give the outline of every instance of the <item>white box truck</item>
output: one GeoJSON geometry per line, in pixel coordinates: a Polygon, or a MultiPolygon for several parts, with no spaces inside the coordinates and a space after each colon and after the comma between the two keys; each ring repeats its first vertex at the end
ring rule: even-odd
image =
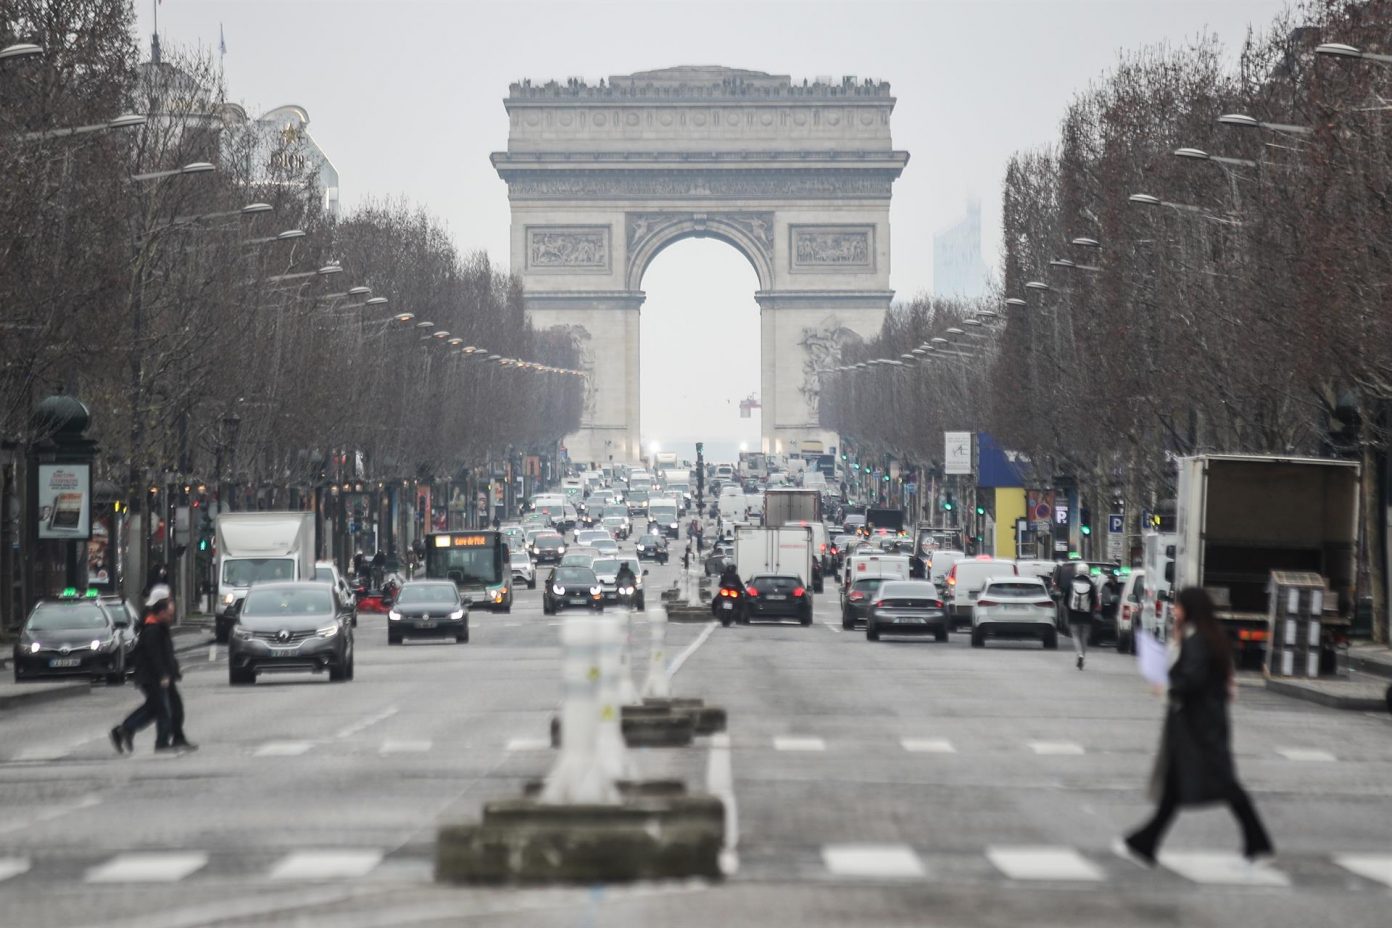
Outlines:
{"type": "Polygon", "coordinates": [[[775,527],[793,523],[822,521],[821,493],[815,489],[780,488],[767,490],[763,496],[764,516],[764,524],[769,527],[775,527]]]}
{"type": "Polygon", "coordinates": [[[1178,491],[1173,596],[1188,586],[1201,586],[1211,593],[1235,649],[1235,658],[1263,653],[1267,642],[1270,573],[1274,570],[1315,572],[1325,579],[1346,621],[1354,601],[1361,469],[1355,462],[1312,458],[1211,454],[1178,459],[1178,491]]]}
{"type": "Polygon", "coordinates": [[[813,538],[810,527],[787,526],[774,528],[736,527],[734,546],[736,571],[746,584],[751,578],[762,575],[795,575],[805,584],[810,585],[812,576],[813,538]]]}
{"type": "Polygon", "coordinates": [[[224,512],[216,517],[216,571],[218,590],[215,618],[215,634],[217,641],[226,643],[235,620],[235,608],[245,596],[251,585],[257,582],[291,580],[313,580],[315,576],[315,515],[311,512],[289,511],[259,511],[255,512],[224,512]]]}

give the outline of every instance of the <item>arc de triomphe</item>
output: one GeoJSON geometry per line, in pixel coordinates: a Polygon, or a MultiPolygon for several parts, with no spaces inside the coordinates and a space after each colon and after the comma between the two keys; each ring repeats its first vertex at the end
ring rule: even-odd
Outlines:
{"type": "Polygon", "coordinates": [[[892,185],[909,158],[891,146],[890,117],[895,101],[886,82],[849,80],[794,83],[786,76],[716,67],[681,67],[613,77],[594,86],[579,81],[513,84],[504,103],[510,118],[508,149],[491,157],[510,192],[512,267],[523,283],[528,314],[537,328],[564,327],[579,340],[588,374],[582,429],[566,441],[576,462],[640,459],[639,320],[642,275],[655,255],[681,238],[707,236],[727,241],[748,259],[758,276],[762,355],[761,397],[764,450],[781,453],[797,450],[801,441],[825,438],[816,421],[817,370],[833,365],[846,339],[875,337],[891,301],[889,211],[892,185]]]}

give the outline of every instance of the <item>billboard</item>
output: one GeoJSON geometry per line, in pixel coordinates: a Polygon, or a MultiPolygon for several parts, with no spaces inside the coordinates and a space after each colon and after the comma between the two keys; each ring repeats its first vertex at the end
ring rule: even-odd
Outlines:
{"type": "Polygon", "coordinates": [[[43,540],[88,540],[91,534],[91,465],[85,464],[40,464],[37,468],[38,539],[43,540]]]}
{"type": "Polygon", "coordinates": [[[973,456],[972,451],[972,432],[945,432],[944,473],[948,475],[968,475],[972,473],[973,456]]]}

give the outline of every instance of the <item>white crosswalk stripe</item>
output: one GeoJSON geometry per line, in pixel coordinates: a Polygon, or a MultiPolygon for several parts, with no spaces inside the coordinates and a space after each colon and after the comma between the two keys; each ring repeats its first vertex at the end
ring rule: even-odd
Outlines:
{"type": "Polygon", "coordinates": [[[90,883],[177,882],[206,866],[209,855],[199,852],[133,852],[121,854],[98,866],[87,871],[85,880],[90,883]]]}
{"type": "Polygon", "coordinates": [[[1337,758],[1334,754],[1326,750],[1302,748],[1277,748],[1275,752],[1287,760],[1297,762],[1326,763],[1336,762],[1337,758]]]}
{"type": "Polygon", "coordinates": [[[1334,856],[1334,862],[1344,869],[1364,878],[1392,887],[1392,854],[1344,854],[1334,856]]]}
{"type": "Polygon", "coordinates": [[[31,866],[28,858],[20,857],[0,857],[0,882],[27,872],[31,866]]]}
{"type": "Polygon", "coordinates": [[[799,752],[817,752],[826,750],[826,745],[823,739],[818,737],[790,736],[776,736],[773,740],[773,746],[776,751],[799,752]]]}
{"type": "Polygon", "coordinates": [[[505,747],[506,751],[510,752],[547,750],[551,748],[551,743],[548,739],[532,738],[513,738],[508,741],[505,747]]]}
{"type": "Polygon", "coordinates": [[[358,850],[326,850],[294,852],[281,859],[271,870],[270,878],[276,880],[322,880],[365,876],[380,864],[384,854],[379,850],[362,849],[358,850]]]}
{"type": "Polygon", "coordinates": [[[922,753],[955,754],[956,750],[951,741],[943,739],[902,738],[900,743],[904,750],[911,753],[922,753]]]}
{"type": "Polygon", "coordinates": [[[1027,743],[1029,747],[1036,755],[1045,756],[1077,756],[1085,754],[1084,748],[1075,742],[1061,741],[1031,741],[1027,743]]]}
{"type": "Polygon", "coordinates": [[[1033,847],[993,847],[987,849],[987,857],[995,867],[1008,877],[1015,880],[1098,882],[1104,878],[1101,869],[1071,848],[1051,846],[1033,847]]]}
{"type": "Polygon", "coordinates": [[[304,754],[313,747],[312,742],[304,741],[279,741],[277,742],[268,742],[259,746],[254,753],[255,757],[296,756],[304,754]]]}
{"type": "Polygon", "coordinates": [[[422,753],[430,751],[434,742],[430,740],[389,740],[383,742],[379,750],[380,754],[384,755],[406,753],[422,753]]]}
{"type": "Polygon", "coordinates": [[[1290,886],[1289,878],[1282,872],[1266,864],[1251,864],[1238,854],[1231,852],[1199,851],[1161,852],[1159,859],[1161,865],[1192,882],[1209,885],[1290,886]]]}
{"type": "Polygon", "coordinates": [[[908,845],[896,844],[839,844],[823,846],[822,857],[827,870],[834,876],[874,879],[900,879],[921,878],[926,876],[926,869],[917,854],[908,845]]]}

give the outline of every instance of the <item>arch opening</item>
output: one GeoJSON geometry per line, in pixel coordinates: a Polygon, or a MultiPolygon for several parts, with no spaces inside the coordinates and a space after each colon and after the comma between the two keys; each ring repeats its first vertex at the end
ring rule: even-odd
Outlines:
{"type": "Polygon", "coordinates": [[[740,449],[757,450],[761,447],[761,409],[751,408],[749,418],[741,418],[740,402],[760,395],[762,380],[761,315],[754,295],[761,283],[747,253],[720,235],[689,235],[672,236],[651,254],[639,281],[645,293],[639,335],[639,379],[641,447],[646,455],[654,445],[694,461],[694,442],[704,441],[707,461],[735,461],[740,449]]]}

